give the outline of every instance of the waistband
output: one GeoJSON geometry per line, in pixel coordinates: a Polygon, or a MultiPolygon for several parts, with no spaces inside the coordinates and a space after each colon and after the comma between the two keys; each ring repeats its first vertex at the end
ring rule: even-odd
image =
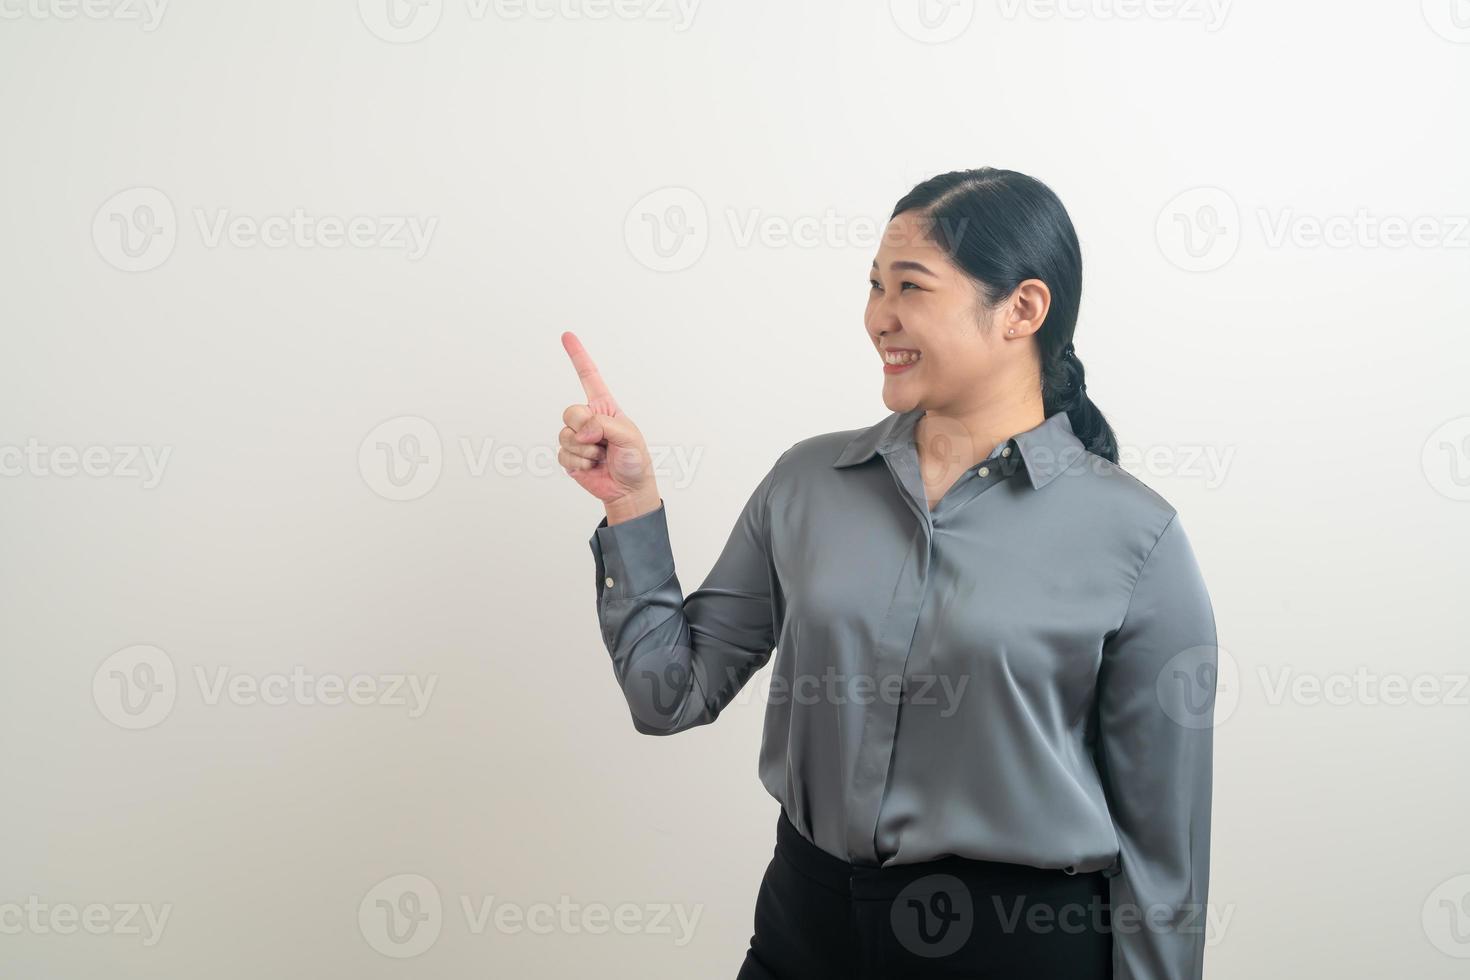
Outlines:
{"type": "Polygon", "coordinates": [[[893,899],[909,884],[928,875],[951,874],[972,888],[994,894],[1024,894],[1048,892],[1060,888],[1075,894],[1082,892],[1106,894],[1109,885],[1101,871],[1070,874],[1062,869],[1047,869],[1012,863],[948,856],[928,861],[886,866],[852,864],[825,851],[807,839],[790,820],[783,807],[778,818],[776,849],[800,871],[825,888],[857,898],[893,899]]]}

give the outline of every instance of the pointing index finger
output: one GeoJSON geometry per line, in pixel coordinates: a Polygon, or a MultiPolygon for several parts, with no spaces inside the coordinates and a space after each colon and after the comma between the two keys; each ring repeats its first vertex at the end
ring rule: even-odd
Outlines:
{"type": "Polygon", "coordinates": [[[615,400],[592,359],[576,335],[569,330],[560,335],[562,342],[581,381],[589,406],[594,412],[616,418],[619,414],[615,400]]]}

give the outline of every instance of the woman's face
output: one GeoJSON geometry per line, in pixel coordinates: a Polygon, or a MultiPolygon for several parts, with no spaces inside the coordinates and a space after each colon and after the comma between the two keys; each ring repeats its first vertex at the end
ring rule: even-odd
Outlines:
{"type": "Polygon", "coordinates": [[[973,405],[994,379],[1006,331],[993,329],[976,284],[949,260],[942,246],[926,238],[924,223],[907,211],[890,220],[871,270],[864,326],[878,353],[905,352],[909,362],[883,364],[883,399],[890,411],[906,411],[920,407],[942,413],[973,405]]]}

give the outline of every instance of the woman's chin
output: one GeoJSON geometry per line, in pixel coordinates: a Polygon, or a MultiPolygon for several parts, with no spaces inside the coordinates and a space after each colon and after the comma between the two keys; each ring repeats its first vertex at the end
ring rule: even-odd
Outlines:
{"type": "Polygon", "coordinates": [[[883,390],[883,400],[887,408],[892,412],[907,412],[920,406],[921,399],[917,391],[906,390],[901,386],[885,383],[883,390]]]}

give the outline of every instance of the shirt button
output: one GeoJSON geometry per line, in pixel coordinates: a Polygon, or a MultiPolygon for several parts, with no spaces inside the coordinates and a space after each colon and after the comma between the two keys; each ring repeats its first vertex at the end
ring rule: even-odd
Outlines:
{"type": "Polygon", "coordinates": [[[606,577],[604,583],[606,587],[611,588],[615,585],[613,577],[606,577]]]}
{"type": "Polygon", "coordinates": [[[1011,447],[1008,446],[1003,448],[1001,453],[1003,457],[1007,457],[1011,455],[1011,447]]]}
{"type": "Polygon", "coordinates": [[[978,475],[983,478],[989,476],[989,468],[982,466],[978,471],[978,475]]]}

